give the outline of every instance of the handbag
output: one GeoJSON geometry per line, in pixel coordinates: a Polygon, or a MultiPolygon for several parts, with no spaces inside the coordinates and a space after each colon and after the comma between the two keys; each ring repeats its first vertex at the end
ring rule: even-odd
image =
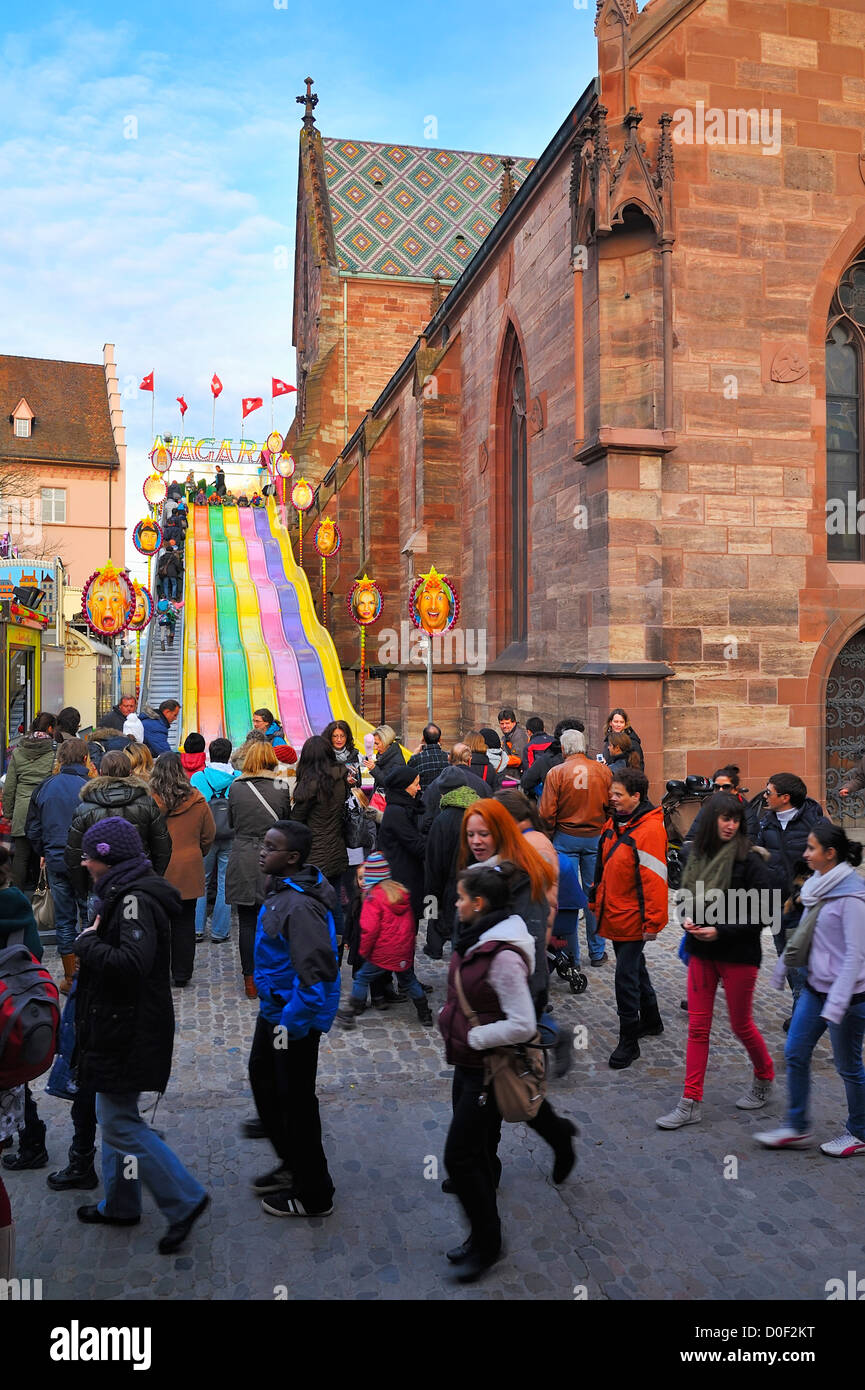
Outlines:
{"type": "MultiPolygon", "coordinates": [[[[546,1088],[545,1074],[546,1070],[545,1055],[539,1033],[535,1033],[527,1043],[491,1048],[484,1053],[484,1085],[491,1086],[503,1121],[513,1123],[525,1122],[535,1118],[545,1098],[546,1088]]],[[[454,976],[457,995],[462,1010],[469,1022],[478,1015],[468,1005],[458,969],[454,976]]]]}
{"type": "Polygon", "coordinates": [[[344,834],[347,850],[361,850],[368,854],[374,850],[376,838],[376,823],[352,791],[344,804],[344,834]]]}
{"type": "Polygon", "coordinates": [[[806,909],[786,945],[783,952],[783,960],[786,967],[792,969],[806,966],[810,952],[817,919],[822,903],[818,902],[806,909]]]}
{"type": "Polygon", "coordinates": [[[32,911],[38,930],[47,932],[52,931],[55,925],[55,912],[53,900],[47,880],[47,873],[44,864],[40,870],[37,886],[32,899],[32,911]]]}

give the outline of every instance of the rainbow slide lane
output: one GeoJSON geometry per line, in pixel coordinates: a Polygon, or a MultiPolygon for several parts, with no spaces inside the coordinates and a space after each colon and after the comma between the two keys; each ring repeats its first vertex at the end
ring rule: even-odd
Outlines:
{"type": "Polygon", "coordinates": [[[260,598],[253,583],[247,546],[241,534],[238,507],[211,508],[220,513],[228,547],[231,575],[236,595],[238,622],[241,642],[247,663],[250,704],[247,713],[247,730],[251,727],[252,713],[255,709],[263,707],[276,712],[279,708],[271,656],[265,643],[259,611],[260,598]]]}
{"type": "Polygon", "coordinates": [[[183,717],[185,733],[195,730],[200,731],[208,741],[225,733],[222,702],[222,669],[216,611],[216,598],[207,510],[199,507],[191,509],[193,518],[192,544],[187,536],[188,565],[185,588],[186,600],[184,686],[187,704],[183,717]]]}
{"type": "Polygon", "coordinates": [[[238,599],[231,568],[221,505],[196,509],[204,513],[209,529],[218,634],[222,671],[220,690],[225,733],[236,747],[243,742],[251,726],[252,712],[248,667],[241,637],[238,610],[238,599]]]}
{"type": "Polygon", "coordinates": [[[353,731],[356,744],[362,748],[364,734],[372,732],[373,726],[361,718],[350,703],[333,640],[316,616],[307,576],[295,561],[288,535],[279,523],[274,500],[270,498],[266,509],[253,509],[254,527],[264,551],[268,579],[276,591],[284,635],[296,658],[301,677],[306,716],[314,731],[320,732],[331,719],[341,718],[348,722],[353,731]]]}
{"type": "Polygon", "coordinates": [[[259,509],[237,509],[239,528],[246,546],[250,574],[257,593],[261,628],[272,665],[277,694],[276,705],[288,742],[297,749],[313,732],[307,713],[300,667],[282,618],[280,595],[269,577],[264,546],[256,530],[255,519],[259,509]]]}
{"type": "Polygon", "coordinates": [[[185,577],[184,598],[184,635],[183,680],[181,696],[182,739],[187,733],[198,730],[197,632],[197,603],[194,536],[188,532],[184,552],[185,577]]]}

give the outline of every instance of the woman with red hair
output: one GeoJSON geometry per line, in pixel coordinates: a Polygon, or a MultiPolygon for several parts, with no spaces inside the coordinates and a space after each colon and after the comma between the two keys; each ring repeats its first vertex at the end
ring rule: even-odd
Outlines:
{"type": "Polygon", "coordinates": [[[513,909],[524,921],[535,943],[535,964],[528,984],[539,1019],[546,1003],[548,980],[546,949],[548,930],[552,926],[557,905],[556,876],[551,866],[520,832],[512,815],[497,801],[485,798],[468,807],[463,816],[458,864],[459,868],[482,863],[492,866],[501,861],[510,861],[520,871],[512,885],[513,909]]]}

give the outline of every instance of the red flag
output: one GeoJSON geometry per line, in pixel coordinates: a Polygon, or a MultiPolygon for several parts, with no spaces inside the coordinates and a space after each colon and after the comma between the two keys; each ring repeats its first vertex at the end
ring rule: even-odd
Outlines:
{"type": "Polygon", "coordinates": [[[182,396],[176,399],[180,407],[181,418],[184,416],[188,408],[187,404],[182,396]]]}
{"type": "Polygon", "coordinates": [[[154,372],[152,371],[147,375],[145,376],[139,386],[139,389],[145,391],[154,392],[154,372]]]}
{"type": "Polygon", "coordinates": [[[262,407],[263,403],[263,398],[242,398],[242,418],[244,419],[252,412],[262,407]]]}
{"type": "Polygon", "coordinates": [[[211,382],[211,391],[215,399],[223,391],[223,384],[215,373],[211,382]]]}
{"type": "Polygon", "coordinates": [[[274,398],[283,394],[295,392],[297,388],[282,381],[276,378],[272,378],[272,395],[274,398]]]}

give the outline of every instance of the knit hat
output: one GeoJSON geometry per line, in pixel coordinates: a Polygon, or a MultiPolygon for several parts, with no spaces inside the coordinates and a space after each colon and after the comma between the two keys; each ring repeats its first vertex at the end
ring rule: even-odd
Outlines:
{"type": "Polygon", "coordinates": [[[364,880],[366,887],[370,888],[390,878],[391,872],[388,862],[380,852],[373,852],[366,860],[364,864],[364,880]]]}
{"type": "Polygon", "coordinates": [[[402,767],[396,767],[386,778],[384,784],[386,790],[406,790],[419,775],[417,767],[411,767],[407,764],[403,764],[402,767]]]}
{"type": "Polygon", "coordinates": [[[134,825],[120,817],[110,817],[97,822],[86,831],[82,840],[82,857],[101,861],[106,864],[112,865],[143,856],[144,849],[140,836],[134,825]]]}
{"type": "Polygon", "coordinates": [[[484,739],[488,749],[501,749],[501,740],[499,734],[491,728],[483,727],[478,731],[484,739]]]}

